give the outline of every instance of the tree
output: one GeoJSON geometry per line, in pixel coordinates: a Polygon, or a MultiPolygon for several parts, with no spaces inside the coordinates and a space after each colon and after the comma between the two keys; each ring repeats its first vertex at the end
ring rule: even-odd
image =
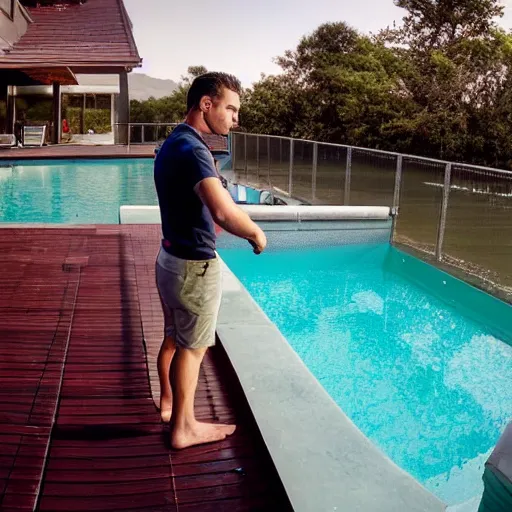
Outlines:
{"type": "Polygon", "coordinates": [[[400,139],[409,141],[413,152],[451,159],[470,159],[478,154],[481,159],[486,147],[482,134],[474,131],[477,126],[481,128],[484,121],[478,118],[493,109],[509,73],[510,37],[496,27],[494,17],[503,15],[503,9],[498,0],[395,0],[395,4],[407,10],[401,28],[382,31],[376,39],[391,47],[406,65],[401,77],[403,93],[416,107],[410,116],[397,119],[388,126],[389,136],[400,134],[400,139]]]}
{"type": "Polygon", "coordinates": [[[406,45],[410,50],[422,53],[437,49],[444,49],[466,40],[479,39],[488,35],[496,28],[494,18],[503,16],[504,9],[499,0],[394,0],[395,5],[406,10],[407,14],[403,19],[403,27],[393,31],[399,42],[406,45]]]}
{"type": "Polygon", "coordinates": [[[245,90],[242,96],[240,120],[242,128],[254,132],[285,136],[292,136],[299,137],[304,136],[304,132],[301,128],[305,123],[306,107],[303,103],[304,96],[302,90],[287,75],[269,76],[262,75],[261,80],[250,89],[245,90]]]}
{"type": "Polygon", "coordinates": [[[303,38],[295,51],[289,51],[276,60],[285,72],[277,77],[264,77],[249,95],[245,110],[251,112],[242,122],[251,130],[267,126],[270,133],[291,135],[333,142],[375,146],[384,146],[380,129],[396,117],[397,112],[408,108],[406,99],[400,96],[398,77],[401,64],[392,51],[379,41],[375,42],[362,35],[344,23],[328,23],[322,25],[312,34],[303,38]]]}

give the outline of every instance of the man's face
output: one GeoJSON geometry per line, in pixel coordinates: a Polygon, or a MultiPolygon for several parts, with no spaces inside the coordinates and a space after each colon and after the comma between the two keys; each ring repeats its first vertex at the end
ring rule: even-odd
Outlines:
{"type": "Polygon", "coordinates": [[[238,94],[226,88],[223,88],[220,95],[211,99],[210,98],[211,104],[204,114],[206,120],[211,129],[217,134],[227,135],[232,128],[238,126],[238,115],[240,107],[240,98],[238,94]]]}

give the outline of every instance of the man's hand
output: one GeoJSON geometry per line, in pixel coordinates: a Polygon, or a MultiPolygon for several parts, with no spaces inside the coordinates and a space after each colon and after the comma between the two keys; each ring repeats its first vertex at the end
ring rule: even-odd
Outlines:
{"type": "Polygon", "coordinates": [[[253,237],[249,239],[249,243],[253,246],[253,252],[258,255],[262,253],[266,247],[267,243],[266,237],[263,231],[258,227],[258,229],[253,237]]]}

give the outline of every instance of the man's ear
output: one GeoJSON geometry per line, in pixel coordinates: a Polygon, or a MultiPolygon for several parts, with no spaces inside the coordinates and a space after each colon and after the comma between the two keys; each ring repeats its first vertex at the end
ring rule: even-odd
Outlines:
{"type": "Polygon", "coordinates": [[[204,112],[208,112],[211,108],[213,103],[211,97],[209,96],[203,96],[200,101],[200,105],[199,106],[201,111],[204,112]]]}

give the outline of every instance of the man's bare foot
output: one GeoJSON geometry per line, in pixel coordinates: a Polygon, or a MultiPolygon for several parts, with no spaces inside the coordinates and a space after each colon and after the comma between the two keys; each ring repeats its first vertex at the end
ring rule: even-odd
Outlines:
{"type": "Polygon", "coordinates": [[[171,434],[171,446],[175,449],[181,449],[196,445],[220,441],[233,434],[236,428],[236,425],[229,425],[195,422],[194,424],[183,428],[174,427],[174,428],[171,434]]]}
{"type": "Polygon", "coordinates": [[[169,423],[171,418],[172,412],[172,399],[168,397],[161,396],[160,401],[160,413],[162,422],[167,423],[169,423]]]}

